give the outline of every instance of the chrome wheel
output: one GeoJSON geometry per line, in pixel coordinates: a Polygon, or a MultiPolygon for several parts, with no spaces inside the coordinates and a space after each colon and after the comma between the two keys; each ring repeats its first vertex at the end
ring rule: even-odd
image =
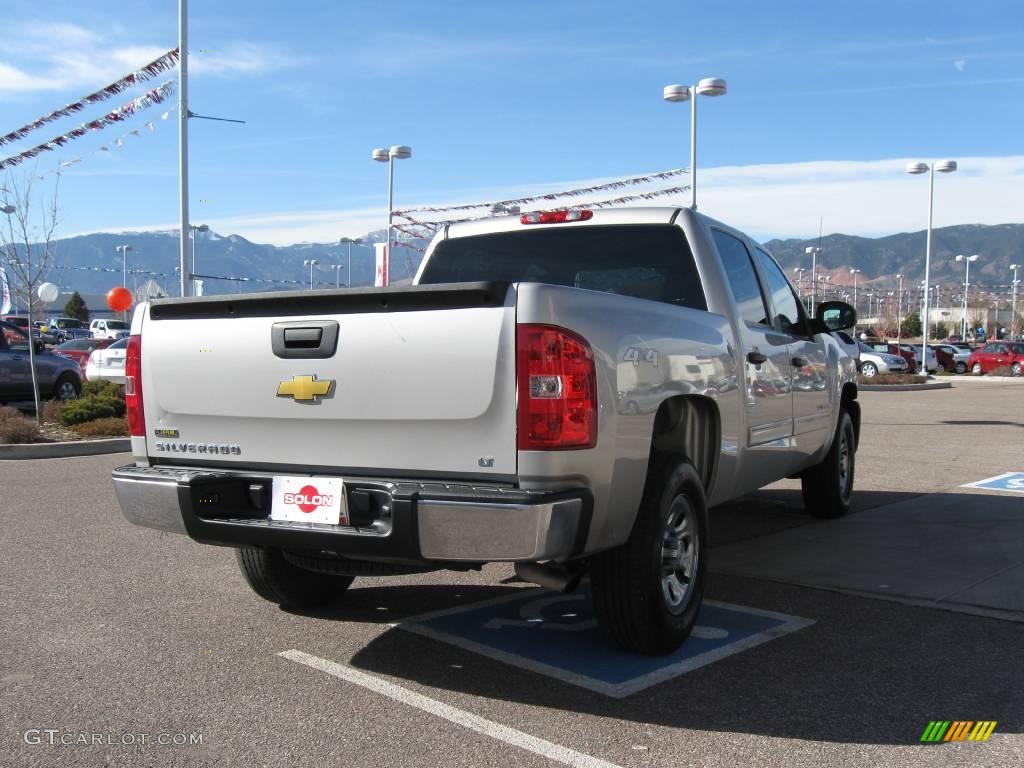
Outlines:
{"type": "Polygon", "coordinates": [[[677,615],[683,612],[687,606],[692,595],[699,563],[699,534],[695,511],[686,496],[676,496],[666,517],[661,552],[662,575],[661,582],[662,594],[667,608],[672,614],[677,615]]]}
{"type": "Polygon", "coordinates": [[[57,391],[57,398],[61,400],[70,400],[78,398],[78,391],[73,381],[66,379],[59,383],[57,391]]]}
{"type": "Polygon", "coordinates": [[[866,362],[862,364],[861,374],[864,376],[869,378],[875,376],[877,373],[877,368],[874,364],[869,362],[866,362]]]}
{"type": "Polygon", "coordinates": [[[982,368],[980,363],[974,363],[971,369],[974,375],[982,375],[982,368]]]}
{"type": "Polygon", "coordinates": [[[1020,363],[1013,363],[1011,367],[1011,371],[1014,376],[1021,376],[1022,368],[1020,363]]]}

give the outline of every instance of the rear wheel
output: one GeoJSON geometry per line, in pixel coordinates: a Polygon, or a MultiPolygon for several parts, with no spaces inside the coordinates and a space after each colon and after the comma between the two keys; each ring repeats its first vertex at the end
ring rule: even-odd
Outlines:
{"type": "Polygon", "coordinates": [[[848,512],[852,495],[854,478],[856,445],[852,419],[847,411],[843,410],[840,414],[839,422],[831,448],[823,461],[807,470],[801,475],[802,491],[806,511],[813,516],[826,519],[837,518],[848,512]]]}
{"type": "Polygon", "coordinates": [[[666,457],[655,461],[651,469],[633,529],[626,544],[596,556],[590,565],[594,609],[602,630],[611,642],[622,649],[649,655],[661,655],[673,652],[686,640],[695,625],[702,601],[707,563],[707,504],[703,485],[693,465],[688,462],[666,457]]]}
{"type": "Polygon", "coordinates": [[[238,564],[245,579],[254,592],[266,600],[286,607],[311,608],[325,604],[343,593],[352,583],[353,577],[328,575],[305,570],[289,562],[280,550],[243,547],[236,550],[238,564]]]}
{"type": "Polygon", "coordinates": [[[861,375],[869,378],[875,376],[878,372],[877,366],[873,363],[869,361],[866,361],[861,363],[861,375]]]}
{"type": "Polygon", "coordinates": [[[963,361],[955,363],[955,369],[957,374],[965,374],[967,371],[967,365],[963,361]]]}
{"type": "Polygon", "coordinates": [[[81,385],[80,381],[70,374],[63,374],[57,381],[54,388],[53,394],[56,399],[63,400],[73,400],[79,397],[81,390],[81,385]]]}

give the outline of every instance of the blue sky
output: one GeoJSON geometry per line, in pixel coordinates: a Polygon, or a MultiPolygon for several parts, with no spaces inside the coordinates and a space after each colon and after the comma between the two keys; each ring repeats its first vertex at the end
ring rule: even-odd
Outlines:
{"type": "MultiPolygon", "coordinates": [[[[900,173],[906,159],[958,158],[963,170],[937,183],[936,224],[1019,221],[1024,177],[1024,7],[1019,2],[704,2],[660,1],[496,4],[458,1],[369,3],[191,0],[191,108],[197,113],[244,119],[246,125],[191,121],[192,219],[263,242],[323,241],[383,226],[387,168],[370,160],[371,148],[399,143],[413,146],[413,158],[396,165],[396,205],[492,200],[688,165],[688,106],[663,102],[662,86],[715,75],[728,79],[728,96],[700,101],[700,208],[764,237],[815,234],[822,216],[827,230],[874,235],[923,227],[927,201],[923,180],[900,173]]],[[[0,134],[119,78],[176,44],[176,2],[13,1],[4,8],[8,25],[0,45],[0,134]]],[[[82,138],[33,166],[42,173],[61,159],[84,158],[61,178],[62,233],[173,226],[177,216],[177,137],[173,119],[160,122],[161,106],[125,125],[82,138]],[[155,117],[157,129],[111,152],[95,153],[98,146],[155,117]]],[[[20,152],[128,100],[133,92],[46,127],[8,150],[20,152]]]]}

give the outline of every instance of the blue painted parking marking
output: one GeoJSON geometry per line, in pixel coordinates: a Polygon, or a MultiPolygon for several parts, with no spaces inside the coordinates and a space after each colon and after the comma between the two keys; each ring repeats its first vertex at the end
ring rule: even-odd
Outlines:
{"type": "Polygon", "coordinates": [[[601,635],[592,611],[588,586],[566,596],[543,589],[517,589],[517,594],[417,616],[400,623],[399,628],[445,642],[476,653],[613,697],[618,699],[815,623],[810,619],[705,599],[695,631],[685,645],[675,653],[664,657],[649,657],[622,652],[610,646],[601,635]]]}
{"type": "Polygon", "coordinates": [[[973,483],[966,484],[960,487],[978,488],[996,491],[1000,491],[1024,494],[1024,472],[1010,472],[973,483]]]}

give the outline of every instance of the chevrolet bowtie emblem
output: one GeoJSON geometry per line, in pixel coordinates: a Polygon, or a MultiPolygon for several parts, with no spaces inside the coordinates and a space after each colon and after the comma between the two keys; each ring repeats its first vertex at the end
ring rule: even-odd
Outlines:
{"type": "Polygon", "coordinates": [[[323,380],[318,380],[315,375],[304,375],[300,376],[293,376],[291,380],[281,382],[277,391],[277,396],[293,397],[295,401],[310,401],[319,402],[317,398],[329,395],[334,384],[334,380],[329,379],[323,380]]]}

